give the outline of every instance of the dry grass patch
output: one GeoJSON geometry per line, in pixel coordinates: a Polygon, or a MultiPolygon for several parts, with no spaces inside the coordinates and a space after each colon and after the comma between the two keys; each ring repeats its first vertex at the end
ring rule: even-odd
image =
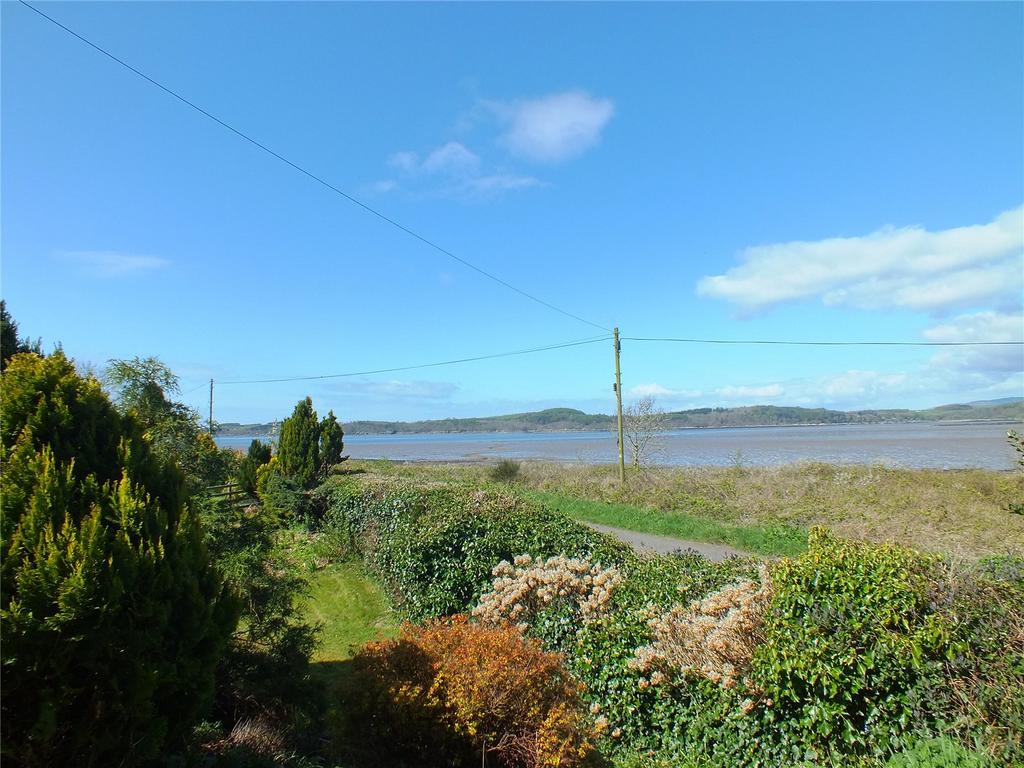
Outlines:
{"type": "MultiPolygon", "coordinates": [[[[924,550],[955,553],[971,558],[987,554],[1024,551],[1024,516],[1009,512],[1010,504],[1024,502],[1024,473],[975,470],[900,469],[878,465],[836,465],[810,462],[771,467],[658,467],[630,474],[625,487],[619,485],[616,466],[523,462],[519,480],[521,487],[563,494],[575,498],[631,505],[641,509],[680,513],[737,526],[780,524],[803,528],[824,524],[845,537],[876,542],[893,541],[924,550]]],[[[374,471],[422,480],[487,482],[487,464],[402,464],[366,462],[374,471]]]]}
{"type": "Polygon", "coordinates": [[[625,488],[618,487],[613,467],[563,467],[547,464],[524,464],[524,484],[547,490],[558,490],[583,498],[612,501],[668,511],[676,510],[741,525],[778,523],[802,527],[827,525],[845,537],[881,542],[894,541],[931,551],[957,552],[972,557],[985,554],[1024,550],[1024,517],[1008,512],[1010,503],[1024,498],[1024,474],[977,470],[900,469],[880,466],[834,465],[811,462],[773,467],[656,468],[631,476],[625,488]]]}

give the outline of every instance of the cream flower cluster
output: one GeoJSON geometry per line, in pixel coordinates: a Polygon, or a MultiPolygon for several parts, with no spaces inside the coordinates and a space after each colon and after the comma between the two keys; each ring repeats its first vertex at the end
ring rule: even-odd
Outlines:
{"type": "Polygon", "coordinates": [[[747,580],[725,588],[687,606],[677,605],[670,611],[650,621],[654,639],[652,643],[637,650],[630,666],[645,673],[653,671],[651,683],[655,685],[654,676],[661,682],[664,675],[676,676],[688,673],[698,674],[726,687],[732,687],[749,664],[755,648],[761,640],[763,623],[772,595],[771,582],[766,568],[762,566],[760,573],[760,584],[747,580]]]}
{"type": "Polygon", "coordinates": [[[561,556],[534,559],[528,555],[519,555],[510,563],[503,561],[493,568],[493,589],[481,596],[480,602],[472,611],[473,616],[484,623],[495,624],[506,622],[514,623],[522,630],[526,629],[530,618],[553,603],[567,601],[573,603],[578,616],[586,623],[606,611],[612,594],[623,579],[615,567],[604,569],[586,559],[568,558],[561,556]]]}

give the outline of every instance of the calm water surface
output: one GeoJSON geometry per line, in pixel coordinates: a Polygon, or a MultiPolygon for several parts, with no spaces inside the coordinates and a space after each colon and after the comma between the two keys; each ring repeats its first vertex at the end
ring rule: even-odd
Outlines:
{"type": "MultiPolygon", "coordinates": [[[[947,468],[979,467],[1004,470],[1013,468],[1016,456],[1004,437],[1008,429],[1024,430],[1023,424],[920,424],[839,425],[794,427],[758,427],[679,430],[663,434],[653,463],[669,465],[729,465],[738,461],[750,465],[774,465],[809,460],[837,463],[879,463],[908,467],[947,468]]],[[[582,432],[574,433],[514,433],[345,436],[345,452],[355,458],[381,458],[410,461],[470,461],[500,458],[552,460],[562,462],[600,463],[617,461],[616,435],[605,432],[582,432]]],[[[216,439],[221,446],[246,448],[251,437],[225,437],[216,439]]]]}

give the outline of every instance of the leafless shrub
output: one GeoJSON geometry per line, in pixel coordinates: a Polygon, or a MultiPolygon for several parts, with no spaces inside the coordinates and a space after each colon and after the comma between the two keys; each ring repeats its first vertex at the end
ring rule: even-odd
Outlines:
{"type": "Polygon", "coordinates": [[[755,648],[762,641],[762,627],[772,593],[771,583],[766,567],[761,566],[760,584],[747,580],[725,588],[687,606],[677,605],[669,612],[652,619],[650,623],[655,638],[652,643],[637,650],[630,666],[645,673],[652,672],[651,682],[655,684],[664,680],[690,673],[699,675],[730,688],[748,667],[755,648]]]}
{"type": "Polygon", "coordinates": [[[668,419],[667,415],[656,403],[654,397],[646,396],[627,407],[623,412],[623,431],[624,439],[631,451],[633,467],[639,468],[642,462],[648,462],[656,452],[658,436],[665,431],[668,419]]]}

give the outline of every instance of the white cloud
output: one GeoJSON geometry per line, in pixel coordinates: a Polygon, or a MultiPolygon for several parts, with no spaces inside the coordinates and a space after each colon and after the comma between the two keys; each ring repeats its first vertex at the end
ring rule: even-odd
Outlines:
{"type": "Polygon", "coordinates": [[[507,127],[499,141],[515,154],[540,162],[559,162],[579,155],[597,144],[604,128],[615,112],[612,100],[592,97],[584,91],[572,90],[535,99],[509,102],[488,102],[487,106],[507,127]]]}
{"type": "Polygon", "coordinates": [[[632,387],[629,392],[630,396],[636,398],[649,397],[662,397],[670,399],[691,399],[699,397],[704,393],[698,390],[674,390],[655,383],[643,384],[632,387]]]}
{"type": "Polygon", "coordinates": [[[840,400],[853,398],[860,402],[873,401],[877,396],[905,391],[911,379],[905,372],[887,373],[864,370],[850,370],[839,374],[823,377],[810,384],[808,394],[815,392],[822,398],[821,402],[828,404],[840,400]]]}
{"type": "Polygon", "coordinates": [[[410,151],[397,152],[388,158],[388,165],[408,176],[443,174],[457,177],[474,176],[479,173],[480,157],[459,142],[449,142],[432,150],[421,160],[418,153],[410,151]]]}
{"type": "Polygon", "coordinates": [[[73,251],[60,253],[58,257],[77,264],[95,276],[105,278],[121,277],[164,268],[169,265],[169,261],[160,257],[145,255],[139,255],[113,251],[73,251]]]}
{"type": "Polygon", "coordinates": [[[827,305],[873,308],[894,307],[934,312],[974,305],[1003,295],[1019,297],[1024,286],[1024,207],[1000,214],[992,222],[932,232],[919,227],[884,228],[866,236],[780,243],[746,248],[740,255],[742,263],[721,275],[703,277],[698,284],[698,294],[724,299],[749,309],[762,309],[784,302],[819,297],[827,305]]]}
{"type": "Polygon", "coordinates": [[[724,399],[774,398],[778,397],[784,394],[784,390],[782,386],[778,384],[770,384],[761,386],[729,385],[715,390],[715,394],[724,399]]]}
{"type": "MultiPolygon", "coordinates": [[[[932,369],[969,373],[973,377],[999,381],[1005,380],[1008,375],[1024,372],[1024,348],[1017,346],[973,346],[944,348],[931,359],[932,369]]],[[[957,316],[944,323],[925,330],[922,334],[931,341],[949,342],[994,341],[1024,341],[1024,312],[1018,310],[1010,312],[989,311],[957,316]]]]}
{"type": "Polygon", "coordinates": [[[1024,342],[1024,315],[1021,311],[1011,312],[986,311],[977,313],[958,316],[942,324],[925,330],[922,335],[930,341],[943,342],[1006,341],[1024,342]]]}

